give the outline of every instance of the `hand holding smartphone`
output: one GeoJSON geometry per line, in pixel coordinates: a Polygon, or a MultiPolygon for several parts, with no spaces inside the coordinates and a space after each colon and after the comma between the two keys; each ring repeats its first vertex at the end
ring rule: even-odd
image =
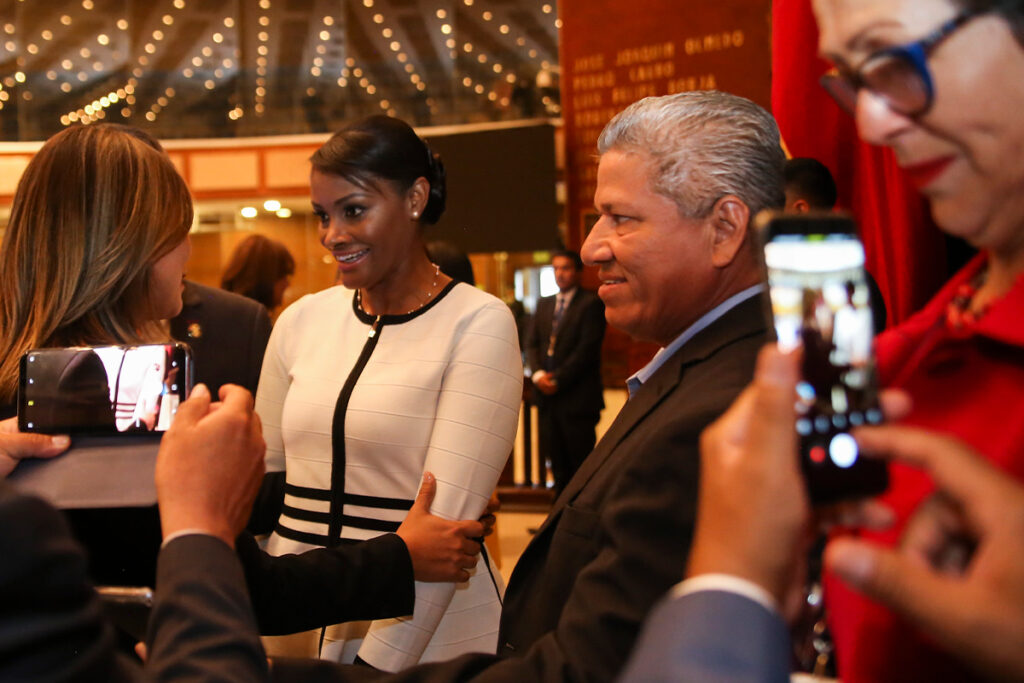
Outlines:
{"type": "Polygon", "coordinates": [[[851,218],[835,213],[786,214],[768,213],[758,217],[758,228],[762,237],[770,294],[772,323],[781,349],[803,348],[802,378],[798,385],[796,428],[800,438],[801,464],[812,504],[821,504],[879,494],[889,485],[885,463],[860,457],[858,445],[848,431],[856,426],[881,423],[873,347],[873,327],[869,291],[864,267],[865,255],[851,218]]]}

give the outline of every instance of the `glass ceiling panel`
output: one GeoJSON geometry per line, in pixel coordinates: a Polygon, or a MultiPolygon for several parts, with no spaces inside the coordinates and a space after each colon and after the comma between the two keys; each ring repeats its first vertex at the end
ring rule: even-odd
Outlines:
{"type": "Polygon", "coordinates": [[[393,114],[419,126],[559,116],[558,13],[553,0],[0,0],[0,140],[43,140],[66,126],[105,120],[140,126],[162,139],[250,136],[323,132],[337,129],[345,121],[377,113],[393,114]]]}

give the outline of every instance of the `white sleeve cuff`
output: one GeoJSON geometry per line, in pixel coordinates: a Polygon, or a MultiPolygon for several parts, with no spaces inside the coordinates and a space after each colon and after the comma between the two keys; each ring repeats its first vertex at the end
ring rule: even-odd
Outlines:
{"type": "Polygon", "coordinates": [[[685,580],[676,585],[671,592],[672,597],[681,597],[688,594],[704,591],[723,591],[743,596],[761,605],[771,612],[778,614],[779,610],[776,600],[770,593],[760,586],[750,581],[732,575],[708,573],[696,576],[685,580]]]}

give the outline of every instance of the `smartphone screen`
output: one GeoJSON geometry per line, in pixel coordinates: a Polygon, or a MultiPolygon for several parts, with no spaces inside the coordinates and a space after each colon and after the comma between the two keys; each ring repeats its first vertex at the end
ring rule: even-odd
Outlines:
{"type": "Polygon", "coordinates": [[[770,291],[771,311],[778,342],[783,350],[803,347],[802,378],[798,385],[796,429],[800,437],[803,468],[811,500],[820,503],[881,493],[887,485],[887,471],[883,462],[860,457],[856,442],[848,431],[857,426],[881,423],[882,415],[878,403],[873,344],[874,333],[869,289],[864,269],[865,255],[851,219],[836,214],[777,215],[767,222],[764,249],[770,291]]]}
{"type": "Polygon", "coordinates": [[[170,426],[179,405],[191,391],[191,353],[186,345],[179,343],[133,346],[107,346],[38,349],[27,352],[22,358],[19,388],[19,429],[26,432],[107,434],[118,433],[163,432],[170,426]]]}

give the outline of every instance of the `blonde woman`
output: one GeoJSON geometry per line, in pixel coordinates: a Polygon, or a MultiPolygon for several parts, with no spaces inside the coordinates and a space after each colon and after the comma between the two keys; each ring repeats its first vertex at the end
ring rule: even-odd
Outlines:
{"type": "MultiPolygon", "coordinates": [[[[28,165],[18,186],[0,253],[0,404],[3,418],[13,416],[20,355],[32,348],[83,345],[128,344],[165,341],[170,337],[162,321],[179,313],[185,264],[191,251],[188,236],[193,217],[192,201],[186,186],[167,156],[124,127],[105,125],[71,127],[48,140],[28,165]]],[[[119,516],[114,526],[101,510],[77,510],[68,516],[77,537],[90,549],[92,578],[99,583],[152,585],[160,537],[158,516],[154,507],[119,516]]]]}

